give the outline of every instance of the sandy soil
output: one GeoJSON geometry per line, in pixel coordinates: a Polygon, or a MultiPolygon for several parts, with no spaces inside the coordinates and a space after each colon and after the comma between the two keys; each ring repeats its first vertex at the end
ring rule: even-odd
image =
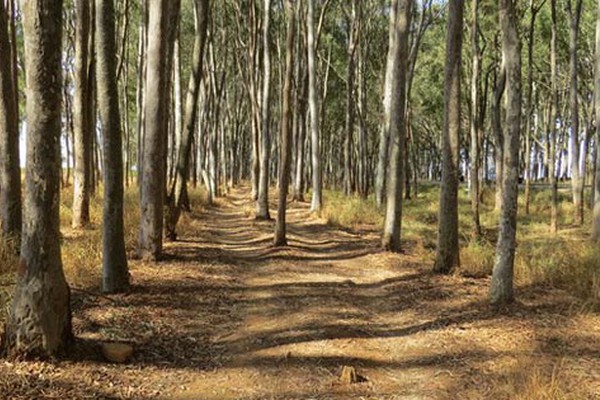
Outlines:
{"type": "Polygon", "coordinates": [[[106,297],[92,291],[74,292],[74,327],[78,341],[72,358],[55,362],[0,362],[0,399],[50,398],[72,399],[247,399],[427,399],[600,398],[600,317],[561,291],[538,287],[518,288],[519,302],[509,309],[493,310],[486,303],[489,280],[430,275],[431,260],[424,260],[407,245],[405,254],[395,255],[380,252],[378,230],[369,226],[354,230],[339,230],[310,215],[307,203],[290,203],[288,247],[272,248],[273,223],[253,220],[247,188],[240,188],[219,201],[219,205],[185,217],[179,241],[166,244],[166,259],[156,264],[131,261],[133,288],[130,294],[106,297]],[[97,349],[100,342],[114,340],[131,343],[135,350],[131,362],[121,365],[106,363],[97,349]],[[343,366],[354,366],[361,378],[357,384],[340,383],[339,375],[343,366]]]}

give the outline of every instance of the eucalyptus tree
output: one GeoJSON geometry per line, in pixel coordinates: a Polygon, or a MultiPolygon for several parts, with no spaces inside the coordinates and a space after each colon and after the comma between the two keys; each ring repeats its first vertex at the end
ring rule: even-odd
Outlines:
{"type": "Polygon", "coordinates": [[[390,153],[388,171],[386,205],[386,211],[382,241],[382,247],[387,250],[397,252],[401,250],[400,238],[401,234],[402,205],[404,174],[404,152],[406,136],[405,110],[408,39],[413,0],[398,0],[396,13],[390,13],[390,18],[395,18],[394,23],[389,26],[393,30],[395,37],[393,41],[394,45],[388,49],[394,60],[391,78],[389,118],[390,153]]]}
{"type": "Polygon", "coordinates": [[[70,291],[64,276],[61,259],[59,206],[60,200],[60,146],[62,85],[61,54],[63,5],[62,0],[27,0],[22,3],[25,48],[27,139],[27,161],[25,187],[25,203],[21,248],[21,257],[12,304],[3,335],[2,353],[13,358],[49,358],[64,352],[72,339],[70,300],[70,291]]]}
{"type": "Polygon", "coordinates": [[[464,0],[451,0],[449,4],[446,49],[445,83],[444,92],[444,121],[442,135],[442,155],[443,159],[438,228],[438,243],[434,271],[440,273],[448,273],[459,264],[458,220],[459,142],[461,107],[460,103],[462,39],[464,0]]]}
{"type": "Polygon", "coordinates": [[[316,55],[316,47],[314,31],[314,0],[307,0],[308,7],[307,16],[307,49],[308,71],[309,85],[308,89],[309,93],[308,104],[309,102],[310,122],[311,144],[312,176],[312,192],[311,211],[316,212],[321,210],[322,206],[322,178],[321,157],[319,123],[319,116],[317,82],[316,65],[315,61],[316,55]]]}
{"type": "Polygon", "coordinates": [[[95,43],[96,59],[96,81],[100,119],[102,123],[104,164],[104,189],[103,226],[103,252],[102,291],[110,293],[126,291],[129,287],[129,274],[124,239],[123,204],[124,195],[123,182],[123,166],[121,128],[117,75],[117,69],[115,31],[115,17],[114,2],[110,0],[95,0],[95,15],[96,37],[95,43]]]}
{"type": "MultiPolygon", "coordinates": [[[[17,89],[14,85],[13,74],[12,57],[0,57],[0,64],[0,220],[2,233],[8,236],[19,237],[21,232],[22,217],[21,206],[21,177],[19,155],[18,110],[18,104],[15,100],[17,89]]],[[[9,38],[9,20],[3,3],[0,1],[0,54],[12,54],[11,46],[9,38]]]]}
{"type": "Polygon", "coordinates": [[[164,196],[166,181],[166,139],[169,116],[168,101],[168,81],[170,74],[168,58],[172,55],[170,39],[174,37],[170,32],[170,24],[175,2],[164,0],[149,1],[149,12],[148,29],[152,34],[148,36],[148,44],[144,103],[144,139],[142,160],[141,197],[140,205],[141,209],[140,232],[138,247],[139,256],[143,258],[158,259],[162,253],[163,234],[164,196]]]}
{"type": "Polygon", "coordinates": [[[522,96],[521,89],[521,45],[517,25],[517,19],[513,0],[499,0],[499,15],[502,38],[502,52],[506,73],[506,107],[504,147],[504,170],[502,184],[503,188],[502,192],[503,196],[500,217],[499,233],[490,291],[491,303],[498,305],[510,302],[514,300],[513,283],[513,272],[516,243],[518,196],[518,178],[522,96]]]}
{"type": "MultiPolygon", "coordinates": [[[[592,239],[597,242],[600,240],[600,157],[596,157],[595,171],[594,192],[595,192],[594,199],[592,221],[592,239]]],[[[598,1],[596,12],[595,52],[594,65],[594,95],[596,99],[600,99],[600,0],[598,1]]],[[[595,114],[596,134],[595,136],[597,147],[600,142],[600,101],[595,101],[595,114]]]]}
{"type": "Polygon", "coordinates": [[[169,201],[169,209],[166,220],[166,236],[172,240],[176,239],[176,228],[181,212],[187,191],[187,182],[189,177],[190,163],[190,155],[194,138],[194,133],[197,128],[200,86],[201,86],[205,45],[207,36],[207,29],[209,21],[209,0],[195,0],[196,30],[192,60],[192,67],[189,80],[183,119],[183,127],[179,144],[175,177],[170,188],[169,201]]]}
{"type": "Polygon", "coordinates": [[[75,55],[74,78],[73,118],[74,138],[74,173],[72,226],[76,228],[81,228],[90,224],[90,192],[92,160],[92,144],[94,128],[91,123],[92,115],[91,105],[93,88],[92,81],[93,52],[90,51],[91,41],[90,33],[93,28],[90,21],[91,17],[90,2],[86,0],[75,0],[75,7],[76,14],[75,23],[75,55]]]}
{"type": "Polygon", "coordinates": [[[285,0],[285,6],[287,18],[286,40],[285,75],[282,93],[281,126],[279,171],[278,175],[279,181],[278,203],[274,242],[274,246],[283,246],[287,245],[286,231],[286,215],[287,197],[289,186],[291,159],[291,103],[292,81],[294,61],[295,19],[295,8],[293,0],[285,0]]]}
{"type": "Polygon", "coordinates": [[[480,10],[479,7],[479,0],[472,0],[471,19],[471,44],[472,60],[471,89],[470,142],[470,169],[469,173],[470,183],[470,193],[471,208],[473,223],[473,232],[476,239],[480,238],[482,234],[480,220],[480,186],[479,182],[480,160],[480,138],[482,129],[484,112],[480,106],[480,87],[482,54],[480,49],[479,38],[480,35],[478,14],[480,10]]]}
{"type": "Polygon", "coordinates": [[[579,33],[579,28],[582,9],[582,0],[567,0],[567,8],[569,19],[569,50],[570,100],[570,110],[571,120],[570,135],[571,159],[572,189],[573,201],[575,208],[574,222],[580,225],[583,225],[584,210],[583,193],[584,189],[583,178],[581,174],[579,163],[580,148],[579,135],[580,120],[579,111],[578,78],[578,52],[577,52],[579,33]]]}
{"type": "Polygon", "coordinates": [[[256,218],[270,220],[268,197],[269,185],[269,172],[270,146],[271,142],[270,137],[270,114],[271,74],[271,58],[270,54],[271,38],[271,0],[264,0],[264,6],[263,31],[262,35],[263,43],[263,69],[261,115],[260,148],[259,156],[260,162],[256,218]]]}

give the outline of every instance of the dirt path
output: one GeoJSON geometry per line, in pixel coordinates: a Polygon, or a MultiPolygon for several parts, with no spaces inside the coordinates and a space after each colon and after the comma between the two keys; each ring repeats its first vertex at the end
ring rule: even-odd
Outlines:
{"type": "Polygon", "coordinates": [[[378,232],[367,228],[357,231],[335,229],[310,216],[307,204],[290,204],[288,247],[272,249],[273,222],[254,222],[246,188],[235,190],[218,205],[185,217],[179,240],[166,245],[167,259],[155,265],[132,261],[133,293],[108,298],[92,293],[74,293],[74,326],[80,349],[71,362],[0,364],[0,398],[18,399],[52,397],[57,398],[244,400],[275,399],[514,399],[531,391],[549,395],[536,398],[595,398],[600,392],[600,320],[596,314],[581,312],[581,306],[562,292],[536,288],[522,288],[518,294],[520,302],[505,312],[495,312],[487,306],[488,279],[431,276],[429,261],[421,259],[407,243],[405,255],[380,253],[378,232]],[[136,352],[127,365],[106,364],[98,352],[88,350],[97,342],[115,339],[133,344],[136,352]],[[343,366],[353,366],[363,379],[361,383],[343,384],[337,379],[343,366]],[[566,393],[566,397],[550,397],[551,393],[566,393]]]}

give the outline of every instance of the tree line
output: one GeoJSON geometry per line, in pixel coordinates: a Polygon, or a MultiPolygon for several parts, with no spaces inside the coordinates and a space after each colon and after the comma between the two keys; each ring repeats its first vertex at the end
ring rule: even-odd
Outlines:
{"type": "Polygon", "coordinates": [[[499,229],[490,298],[497,306],[512,301],[519,183],[524,185],[524,213],[528,213],[532,182],[547,182],[552,192],[549,227],[559,231],[558,181],[570,179],[575,224],[584,224],[586,182],[593,183],[589,205],[593,207],[593,240],[600,238],[600,178],[597,151],[600,105],[594,101],[600,88],[600,5],[590,0],[419,1],[409,0],[262,0],[152,0],[71,0],[0,0],[0,216],[3,234],[20,241],[20,264],[11,312],[3,334],[3,353],[10,356],[51,356],[63,352],[71,340],[69,289],[62,270],[60,251],[59,206],[61,187],[73,194],[73,228],[90,227],[90,200],[101,186],[104,200],[102,290],[108,293],[127,291],[130,284],[124,240],[123,214],[124,188],[135,184],[139,192],[140,224],[137,256],[154,262],[163,256],[163,239],[176,240],[180,215],[191,208],[187,186],[204,185],[209,203],[245,180],[251,184],[257,219],[270,220],[269,188],[277,183],[277,207],[273,246],[286,246],[286,209],[289,191],[295,201],[304,201],[309,194],[312,212],[319,213],[324,205],[324,189],[341,190],[348,196],[370,197],[385,216],[381,246],[387,251],[402,252],[402,204],[418,194],[420,181],[441,181],[438,244],[432,270],[447,274],[459,265],[458,193],[462,179],[468,182],[474,239],[484,235],[479,215],[483,187],[495,187],[499,229]],[[20,130],[26,132],[26,157],[20,160],[20,130]],[[22,189],[21,164],[26,166],[22,189]],[[596,26],[596,46],[591,44],[596,26]]]}

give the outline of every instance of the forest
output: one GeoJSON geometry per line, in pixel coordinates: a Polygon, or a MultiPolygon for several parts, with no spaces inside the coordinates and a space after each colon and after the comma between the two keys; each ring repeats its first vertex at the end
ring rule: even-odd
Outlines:
{"type": "Polygon", "coordinates": [[[599,0],[0,0],[0,399],[382,400],[441,399],[581,400],[600,397],[600,13],[599,0]]]}

